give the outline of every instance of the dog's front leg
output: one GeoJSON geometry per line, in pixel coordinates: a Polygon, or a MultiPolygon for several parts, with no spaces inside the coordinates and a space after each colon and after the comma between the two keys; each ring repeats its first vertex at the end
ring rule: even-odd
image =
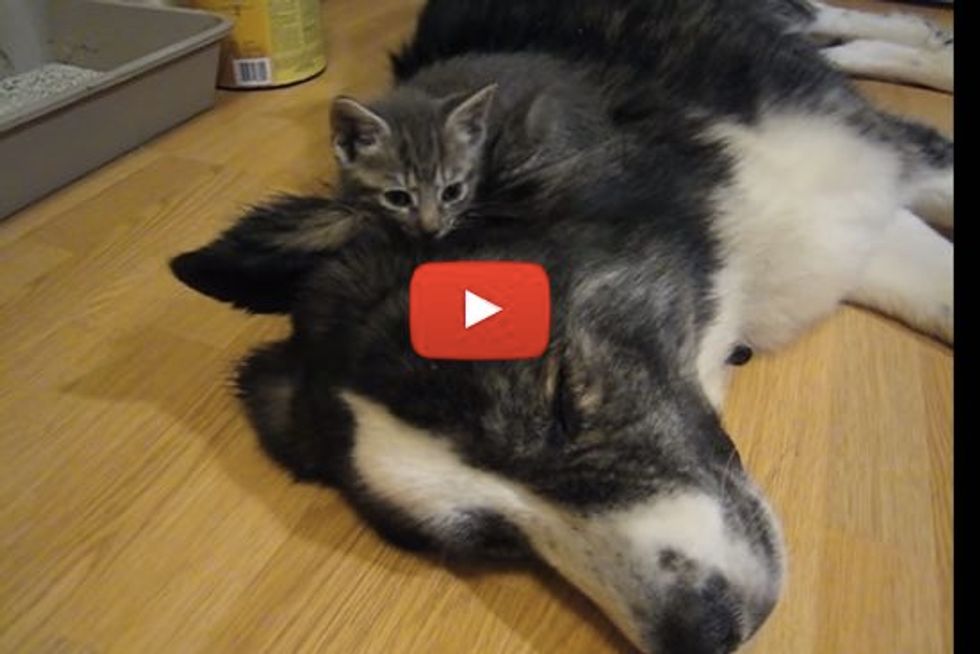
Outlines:
{"type": "Polygon", "coordinates": [[[953,41],[953,33],[929,21],[914,15],[903,13],[894,13],[882,14],[837,7],[821,2],[813,2],[814,14],[813,20],[803,28],[804,33],[817,37],[847,41],[858,40],[870,40],[908,46],[917,49],[940,51],[948,51],[953,41]]]}
{"type": "Polygon", "coordinates": [[[948,92],[953,92],[953,61],[952,50],[931,50],[881,41],[861,39],[821,49],[821,54],[832,63],[849,75],[899,82],[907,82],[948,92]]]}

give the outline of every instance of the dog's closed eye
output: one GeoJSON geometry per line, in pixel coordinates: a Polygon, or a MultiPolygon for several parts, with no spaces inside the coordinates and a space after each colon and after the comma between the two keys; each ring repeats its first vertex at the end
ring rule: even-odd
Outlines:
{"type": "Polygon", "coordinates": [[[559,364],[554,383],[554,391],[552,396],[551,413],[551,425],[548,438],[550,445],[558,447],[572,440],[581,428],[581,423],[573,392],[571,391],[565,365],[559,364]]]}

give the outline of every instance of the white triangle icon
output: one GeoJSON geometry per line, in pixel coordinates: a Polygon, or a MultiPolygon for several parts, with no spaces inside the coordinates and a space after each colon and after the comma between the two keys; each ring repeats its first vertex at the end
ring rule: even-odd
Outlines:
{"type": "Polygon", "coordinates": [[[468,329],[501,312],[503,308],[468,290],[465,290],[464,301],[464,327],[468,329]]]}

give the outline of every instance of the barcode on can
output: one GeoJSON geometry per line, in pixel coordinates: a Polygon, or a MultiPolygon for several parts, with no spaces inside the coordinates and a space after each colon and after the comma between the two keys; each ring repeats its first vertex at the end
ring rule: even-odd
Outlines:
{"type": "Polygon", "coordinates": [[[256,58],[252,59],[240,59],[234,60],[233,65],[236,84],[242,86],[255,86],[268,84],[272,81],[271,72],[271,60],[268,58],[256,58]]]}

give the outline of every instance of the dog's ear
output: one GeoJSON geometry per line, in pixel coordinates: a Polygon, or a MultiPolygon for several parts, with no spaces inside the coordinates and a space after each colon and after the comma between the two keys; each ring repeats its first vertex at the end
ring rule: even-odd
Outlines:
{"type": "Polygon", "coordinates": [[[309,274],[326,255],[340,248],[355,235],[360,226],[359,216],[325,198],[309,197],[285,197],[251,211],[212,243],[200,249],[182,254],[171,260],[170,268],[180,281],[200,293],[254,313],[289,313],[298,290],[309,274]]]}

